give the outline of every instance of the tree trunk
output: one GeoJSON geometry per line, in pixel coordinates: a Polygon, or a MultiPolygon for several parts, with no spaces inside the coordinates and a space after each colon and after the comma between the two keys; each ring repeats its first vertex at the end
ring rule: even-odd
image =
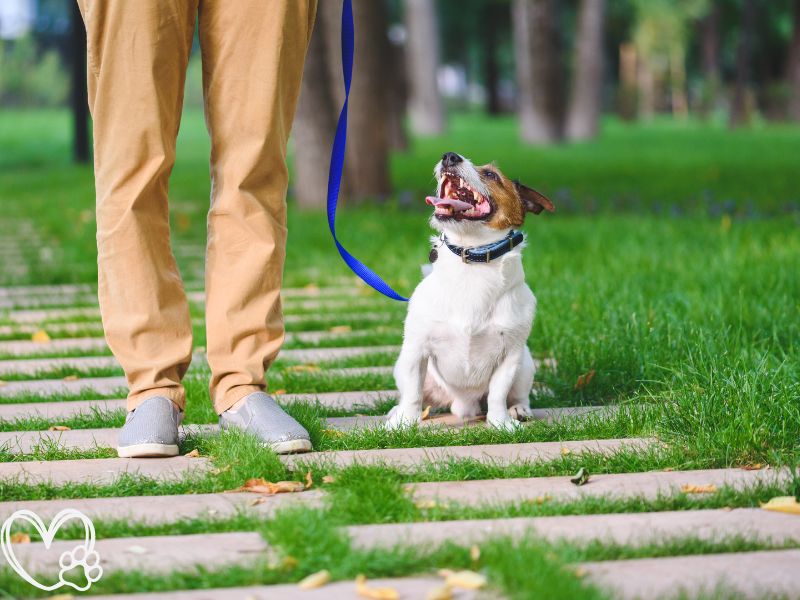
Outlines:
{"type": "MultiPolygon", "coordinates": [[[[334,138],[338,108],[335,104],[326,61],[325,27],[323,23],[324,15],[320,13],[309,44],[295,122],[293,128],[294,154],[294,177],[292,186],[298,205],[304,208],[316,208],[324,206],[326,201],[327,179],[331,145],[334,138]]],[[[340,190],[340,195],[345,195],[346,186],[340,190]]]]}
{"type": "Polygon", "coordinates": [[[788,113],[789,118],[794,121],[800,121],[800,0],[794,0],[793,5],[793,31],[788,62],[788,80],[790,96],[789,102],[788,113]]]}
{"type": "Polygon", "coordinates": [[[602,107],[604,31],[605,0],[581,0],[577,36],[577,46],[571,97],[566,126],[567,139],[579,140],[592,138],[597,134],[602,107]]]}
{"type": "Polygon", "coordinates": [[[704,78],[703,87],[703,96],[701,100],[700,109],[701,114],[707,115],[715,110],[717,103],[717,98],[721,84],[720,37],[719,25],[720,17],[720,9],[718,0],[712,0],[709,12],[701,22],[701,44],[702,66],[704,78]]]}
{"type": "MultiPolygon", "coordinates": [[[[383,0],[353,0],[353,7],[355,31],[355,51],[348,121],[348,136],[345,166],[348,194],[341,198],[357,202],[364,199],[386,198],[391,190],[389,172],[389,127],[386,113],[389,100],[389,86],[385,84],[387,78],[386,67],[390,58],[390,45],[387,35],[387,19],[383,0]]],[[[324,0],[318,4],[318,14],[325,31],[327,63],[333,98],[338,111],[344,97],[341,58],[341,22],[342,0],[324,0]]]]}
{"type": "Polygon", "coordinates": [[[557,22],[559,5],[558,0],[513,0],[514,43],[518,88],[518,107],[522,140],[534,144],[546,144],[561,140],[563,136],[563,96],[562,63],[557,22]]]}
{"type": "Polygon", "coordinates": [[[620,118],[626,121],[632,121],[636,118],[637,112],[637,54],[635,45],[632,43],[622,43],[619,48],[619,81],[618,104],[618,111],[620,118]]]}
{"type": "Polygon", "coordinates": [[[71,100],[73,116],[73,158],[75,162],[83,164],[88,163],[90,159],[89,121],[87,78],[87,45],[85,28],[77,2],[72,2],[71,12],[72,60],[71,70],[72,80],[71,100]]]}
{"type": "Polygon", "coordinates": [[[752,40],[754,32],[756,15],[754,0],[744,0],[741,17],[740,36],[736,60],[736,76],[733,100],[729,123],[734,127],[748,122],[750,118],[750,107],[749,90],[751,71],[752,40]]]}
{"type": "Polygon", "coordinates": [[[434,0],[405,0],[405,19],[408,33],[407,48],[408,73],[410,80],[410,94],[409,113],[412,130],[419,135],[441,135],[445,130],[445,120],[442,99],[438,89],[437,79],[440,56],[436,8],[434,0]]]}
{"type": "Polygon", "coordinates": [[[497,52],[498,43],[499,15],[498,7],[493,3],[486,3],[483,12],[483,26],[484,30],[483,41],[483,60],[484,84],[486,92],[486,112],[491,115],[497,115],[503,112],[499,93],[500,75],[497,52]]]}
{"type": "Polygon", "coordinates": [[[409,142],[405,124],[405,118],[407,113],[409,100],[407,71],[406,66],[405,47],[401,44],[390,44],[391,59],[390,70],[393,76],[388,78],[388,84],[390,85],[389,102],[387,113],[390,150],[403,151],[408,150],[409,142]]]}

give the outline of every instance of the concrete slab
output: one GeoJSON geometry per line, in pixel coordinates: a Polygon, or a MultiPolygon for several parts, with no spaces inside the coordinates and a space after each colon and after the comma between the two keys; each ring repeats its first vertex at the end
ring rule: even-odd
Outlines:
{"type": "Polygon", "coordinates": [[[124,376],[114,376],[112,377],[86,377],[75,380],[52,379],[28,380],[5,382],[0,388],[0,398],[12,398],[24,395],[48,396],[53,395],[77,395],[87,391],[98,395],[119,394],[121,395],[127,393],[127,382],[124,376]]]}
{"type": "MultiPolygon", "coordinates": [[[[274,599],[287,600],[354,600],[361,597],[357,595],[354,581],[350,580],[330,583],[320,588],[308,590],[301,589],[295,584],[286,584],[269,586],[247,587],[133,594],[128,595],[94,596],[95,600],[153,600],[157,599],[174,600],[270,600],[274,599]]],[[[416,577],[399,579],[376,579],[367,581],[370,587],[390,587],[397,591],[401,599],[415,600],[424,599],[433,591],[442,587],[443,579],[433,577],[416,577]]],[[[483,592],[456,589],[452,591],[452,600],[477,600],[481,598],[490,598],[483,592]]],[[[497,600],[500,596],[494,595],[490,597],[497,600]]]]}
{"type": "Polygon", "coordinates": [[[384,465],[402,468],[453,460],[471,459],[503,466],[528,462],[553,460],[561,456],[562,449],[566,448],[571,453],[578,454],[587,452],[610,453],[626,448],[631,449],[644,448],[654,440],[637,438],[619,439],[548,442],[462,446],[451,446],[420,448],[406,448],[319,452],[310,454],[282,456],[281,460],[291,468],[301,467],[306,464],[313,464],[322,467],[342,467],[354,464],[375,465],[384,465]]]}
{"type": "Polygon", "coordinates": [[[123,474],[139,475],[160,480],[171,480],[180,479],[187,475],[200,474],[212,465],[206,458],[190,458],[182,456],[166,459],[128,459],[118,458],[17,462],[0,462],[0,481],[33,484],[50,482],[55,485],[62,485],[68,483],[90,483],[98,485],[111,484],[123,474]]]}
{"type": "Polygon", "coordinates": [[[312,507],[321,507],[325,493],[320,490],[313,489],[299,493],[265,496],[247,493],[230,493],[101,498],[0,502],[0,520],[4,520],[17,510],[28,509],[39,515],[45,522],[53,518],[58,512],[67,508],[77,509],[93,520],[118,521],[122,520],[151,525],[203,518],[225,519],[241,512],[266,517],[285,507],[302,505],[312,507]]]}
{"type": "Polygon", "coordinates": [[[607,474],[593,474],[588,483],[582,486],[576,486],[569,481],[571,477],[549,477],[410,484],[415,499],[445,503],[465,504],[471,506],[514,502],[537,501],[548,497],[554,500],[575,500],[587,497],[623,498],[640,497],[651,500],[660,496],[669,496],[679,493],[682,485],[705,485],[712,484],[718,487],[727,486],[740,490],[760,484],[770,484],[786,482],[790,477],[788,471],[729,469],[607,474]]]}
{"type": "MultiPolygon", "coordinates": [[[[95,548],[104,572],[141,570],[150,573],[167,573],[178,570],[189,570],[198,567],[208,568],[211,564],[217,567],[236,564],[252,564],[269,557],[268,546],[259,533],[231,533],[115,538],[96,540],[95,548]]],[[[38,573],[49,576],[56,582],[59,571],[59,559],[64,552],[73,551],[80,542],[72,541],[54,541],[49,549],[41,542],[26,544],[14,544],[10,547],[18,560],[29,573],[38,573]]],[[[0,556],[0,565],[6,566],[5,558],[0,556]]]]}
{"type": "Polygon", "coordinates": [[[635,600],[680,598],[699,598],[714,597],[714,591],[723,590],[727,593],[737,594],[737,598],[761,599],[770,597],[800,598],[800,549],[750,552],[583,563],[582,567],[590,581],[607,590],[616,598],[623,600],[635,600]]]}
{"type": "Polygon", "coordinates": [[[36,342],[29,340],[0,341],[0,354],[11,354],[20,357],[40,354],[73,351],[80,351],[88,354],[105,351],[108,347],[103,337],[80,337],[78,338],[58,338],[45,342],[36,342]]]}
{"type": "Polygon", "coordinates": [[[766,511],[758,508],[745,508],[725,511],[721,509],[590,515],[579,515],[526,518],[464,520],[437,522],[399,523],[348,527],[347,531],[355,547],[362,549],[389,549],[398,545],[428,546],[435,547],[450,542],[465,546],[481,543],[490,539],[505,536],[517,539],[531,536],[553,542],[562,540],[581,545],[595,541],[625,545],[641,546],[653,543],[659,544],[682,538],[694,538],[711,542],[720,542],[737,537],[766,544],[800,543],[800,520],[790,515],[766,511]]]}

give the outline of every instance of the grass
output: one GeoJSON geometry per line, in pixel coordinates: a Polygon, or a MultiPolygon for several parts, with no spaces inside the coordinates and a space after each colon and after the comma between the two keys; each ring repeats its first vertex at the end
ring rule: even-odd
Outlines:
{"type": "MultiPolygon", "coordinates": [[[[600,598],[603,594],[576,577],[571,566],[580,561],[745,550],[760,547],[740,538],[713,545],[693,538],[637,549],[605,543],[585,547],[499,539],[483,545],[477,566],[465,548],[352,552],[335,528],[340,525],[410,521],[755,506],[774,495],[800,494],[800,482],[737,492],[724,487],[716,495],[624,500],[599,499],[420,508],[402,491],[405,483],[571,475],[582,465],[595,474],[767,464],[775,466],[800,464],[800,274],[798,270],[800,207],[795,164],[800,148],[800,128],[772,125],[729,132],[713,124],[656,122],[632,126],[609,120],[597,142],[547,148],[521,147],[512,120],[458,115],[446,138],[415,139],[410,152],[392,158],[392,176],[397,195],[385,204],[343,209],[337,222],[343,244],[378,270],[402,293],[411,293],[428,254],[427,210],[421,200],[431,187],[431,166],[444,150],[455,150],[481,161],[495,160],[509,174],[551,195],[558,213],[528,219],[524,269],[540,304],[530,346],[536,355],[557,357],[559,370],[538,373],[555,397],[537,399],[538,406],[622,405],[614,416],[534,424],[508,435],[477,426],[454,432],[422,428],[396,433],[369,431],[332,433],[322,419],[345,413],[304,402],[288,408],[310,431],[317,450],[334,450],[655,436],[662,444],[646,450],[563,456],[556,460],[501,466],[474,460],[454,460],[403,470],[374,467],[331,468],[314,464],[314,478],[332,472],[331,505],[322,510],[297,509],[266,520],[246,515],[149,527],[123,522],[98,524],[100,536],[210,531],[260,531],[283,553],[299,560],[294,569],[265,565],[159,576],[130,572],[107,575],[92,591],[144,591],[293,581],[323,567],[339,578],[430,572],[434,566],[483,569],[507,597],[600,598]],[[579,375],[594,371],[590,385],[576,385],[579,375]]],[[[30,269],[22,276],[0,270],[0,284],[92,282],[97,278],[91,169],[69,165],[66,114],[5,111],[0,116],[0,199],[4,207],[0,236],[12,235],[25,221],[33,223],[39,239],[19,242],[30,269]]],[[[0,498],[7,500],[193,493],[233,489],[249,477],[302,479],[304,471],[288,472],[278,458],[243,435],[187,439],[182,452],[197,448],[220,468],[215,474],[170,483],[126,475],[110,486],[0,484],[0,498]]],[[[171,187],[173,239],[188,286],[195,289],[205,241],[208,147],[200,115],[189,112],[183,124],[171,187]]],[[[366,292],[356,298],[334,297],[330,310],[290,299],[286,302],[289,332],[318,331],[347,324],[354,334],[316,342],[290,341],[285,348],[399,344],[404,307],[366,292]]],[[[323,212],[303,213],[290,204],[286,286],[338,284],[349,274],[332,246],[323,212]]],[[[391,375],[346,377],[287,369],[294,363],[281,360],[268,373],[270,389],[293,393],[393,388],[391,375]]],[[[194,369],[187,379],[187,423],[213,423],[216,419],[208,398],[206,369],[194,369]]],[[[39,324],[55,338],[100,335],[97,318],[54,316],[39,324]],[[76,322],[77,332],[58,327],[76,322]]],[[[0,452],[0,461],[106,456],[107,448],[72,453],[46,443],[24,458],[0,452]]],[[[77,429],[118,426],[123,415],[95,413],[58,422],[77,429]]],[[[325,362],[326,367],[392,365],[393,354],[325,362]]],[[[53,423],[39,418],[0,424],[0,430],[43,429],[53,423]]],[[[0,573],[0,589],[17,596],[32,592],[6,573],[0,573]]],[[[193,303],[195,346],[205,345],[201,304],[193,303]]],[[[5,318],[1,339],[29,339],[30,335],[5,318]]],[[[85,391],[48,400],[87,399],[100,396],[85,391]]],[[[389,407],[384,403],[358,412],[380,415],[389,407]]],[[[24,395],[0,402],[41,401],[43,397],[24,395]]],[[[54,370],[52,377],[74,373],[54,370]]]]}

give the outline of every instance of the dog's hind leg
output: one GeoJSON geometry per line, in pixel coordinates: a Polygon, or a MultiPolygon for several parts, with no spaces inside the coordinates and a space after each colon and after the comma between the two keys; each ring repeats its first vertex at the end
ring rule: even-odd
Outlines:
{"type": "Polygon", "coordinates": [[[385,427],[390,430],[410,426],[421,422],[423,394],[423,383],[426,377],[428,359],[421,351],[421,344],[409,343],[407,339],[401,349],[394,371],[395,380],[400,396],[398,405],[392,408],[387,417],[385,427]]]}
{"type": "Polygon", "coordinates": [[[530,406],[530,394],[533,384],[535,372],[535,365],[530,353],[527,348],[523,350],[520,364],[518,368],[507,399],[508,413],[511,417],[517,420],[525,420],[534,416],[530,406]]]}

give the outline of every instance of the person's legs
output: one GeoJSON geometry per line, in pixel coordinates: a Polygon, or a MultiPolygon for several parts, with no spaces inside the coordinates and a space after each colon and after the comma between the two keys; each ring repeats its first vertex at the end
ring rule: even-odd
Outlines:
{"type": "MultiPolygon", "coordinates": [[[[168,179],[175,159],[175,142],[179,125],[186,68],[192,40],[197,7],[197,0],[169,0],[101,1],[79,0],[87,31],[89,102],[94,124],[98,265],[98,296],[107,343],[124,370],[129,384],[128,409],[132,411],[155,396],[169,399],[180,410],[186,401],[181,380],[191,361],[192,339],[187,299],[170,246],[167,197],[168,179]]],[[[173,418],[158,401],[159,409],[152,413],[152,418],[173,418]]]]}
{"type": "Polygon", "coordinates": [[[212,202],[208,217],[208,238],[206,276],[207,355],[212,374],[210,390],[215,409],[220,415],[249,394],[265,390],[265,371],[277,355],[284,338],[280,297],[286,238],[286,194],[288,182],[286,148],[300,88],[305,55],[315,16],[316,0],[201,0],[199,21],[207,121],[211,139],[212,202]]]}

